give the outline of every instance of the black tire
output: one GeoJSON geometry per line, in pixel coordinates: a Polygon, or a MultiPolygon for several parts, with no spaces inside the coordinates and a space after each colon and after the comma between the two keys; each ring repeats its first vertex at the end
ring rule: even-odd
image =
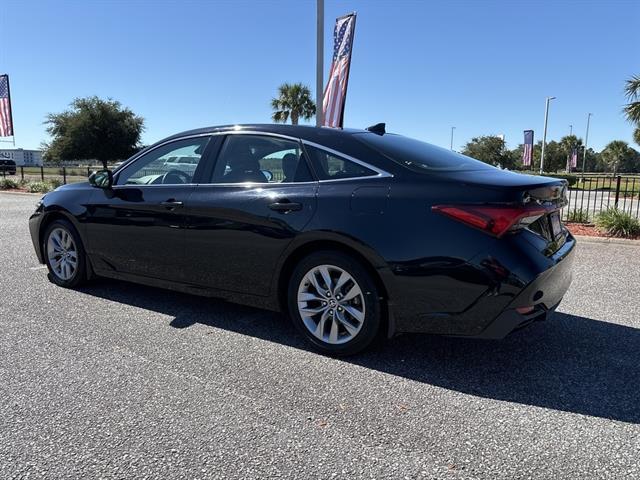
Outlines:
{"type": "Polygon", "coordinates": [[[49,272],[49,279],[57,285],[67,288],[73,288],[79,286],[87,281],[87,267],[85,250],[81,239],[78,233],[72,224],[68,220],[59,219],[52,222],[47,226],[43,239],[43,250],[45,262],[49,272]],[[57,229],[63,229],[71,236],[76,247],[77,255],[77,266],[71,277],[67,279],[61,278],[55,271],[50,262],[48,247],[50,234],[57,229]]]}
{"type": "Polygon", "coordinates": [[[287,294],[287,303],[290,316],[295,326],[310,344],[316,349],[323,353],[334,356],[345,356],[355,354],[369,347],[376,338],[382,323],[381,313],[382,309],[378,291],[374,281],[363,265],[352,257],[342,252],[326,250],[307,255],[293,270],[289,283],[287,294]],[[329,265],[337,267],[348,273],[360,288],[364,302],[364,319],[359,331],[350,340],[340,344],[334,344],[323,341],[314,335],[305,324],[298,309],[298,291],[308,272],[321,265],[329,265]]]}

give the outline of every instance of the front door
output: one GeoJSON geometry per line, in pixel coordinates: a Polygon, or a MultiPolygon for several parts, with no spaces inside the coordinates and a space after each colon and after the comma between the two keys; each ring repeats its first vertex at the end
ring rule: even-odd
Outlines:
{"type": "Polygon", "coordinates": [[[97,271],[109,271],[177,281],[182,281],[185,243],[185,225],[184,206],[194,189],[200,161],[204,156],[211,137],[201,136],[173,141],[160,146],[146,153],[116,174],[113,188],[109,190],[96,189],[87,208],[86,229],[88,253],[97,271]]]}
{"type": "Polygon", "coordinates": [[[222,146],[209,183],[196,185],[185,206],[187,229],[185,254],[187,263],[191,268],[188,274],[192,283],[219,290],[264,296],[269,294],[277,262],[282,253],[296,235],[308,224],[316,210],[317,183],[313,178],[299,142],[294,140],[271,136],[247,134],[235,134],[227,136],[222,146]]]}

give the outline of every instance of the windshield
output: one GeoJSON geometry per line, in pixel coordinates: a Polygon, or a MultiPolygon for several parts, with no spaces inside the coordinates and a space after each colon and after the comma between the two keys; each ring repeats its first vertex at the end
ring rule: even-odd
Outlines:
{"type": "Polygon", "coordinates": [[[405,166],[420,170],[437,171],[455,171],[495,169],[495,167],[461,154],[414,139],[395,134],[388,134],[380,135],[362,132],[354,134],[354,137],[381,153],[392,160],[405,166]]]}

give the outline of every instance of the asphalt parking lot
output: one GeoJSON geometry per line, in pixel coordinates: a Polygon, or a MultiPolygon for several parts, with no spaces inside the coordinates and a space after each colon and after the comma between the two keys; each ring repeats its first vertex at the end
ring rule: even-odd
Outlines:
{"type": "Polygon", "coordinates": [[[553,321],[534,325],[499,342],[402,335],[374,351],[342,361],[312,353],[281,315],[222,302],[112,281],[97,281],[78,291],[56,288],[36,261],[28,234],[27,220],[38,196],[0,193],[0,478],[436,478],[640,478],[640,246],[582,243],[577,254],[574,283],[553,321]]]}

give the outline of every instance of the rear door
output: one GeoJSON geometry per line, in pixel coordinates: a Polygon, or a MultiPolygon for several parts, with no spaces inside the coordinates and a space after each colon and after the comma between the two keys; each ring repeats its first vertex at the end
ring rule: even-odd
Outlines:
{"type": "Polygon", "coordinates": [[[117,173],[113,190],[96,189],[87,208],[86,230],[88,252],[97,269],[169,280],[182,281],[185,243],[185,226],[184,205],[195,187],[198,171],[193,169],[180,170],[178,165],[165,161],[172,156],[190,156],[199,166],[208,153],[212,136],[198,136],[177,140],[161,145],[145,154],[117,173]]]}
{"type": "Polygon", "coordinates": [[[238,133],[226,136],[211,172],[209,182],[196,185],[185,206],[187,228],[185,253],[189,279],[192,283],[214,289],[263,296],[268,295],[278,259],[294,237],[300,233],[312,218],[316,210],[317,183],[313,178],[299,141],[295,139],[259,134],[238,133]]]}

